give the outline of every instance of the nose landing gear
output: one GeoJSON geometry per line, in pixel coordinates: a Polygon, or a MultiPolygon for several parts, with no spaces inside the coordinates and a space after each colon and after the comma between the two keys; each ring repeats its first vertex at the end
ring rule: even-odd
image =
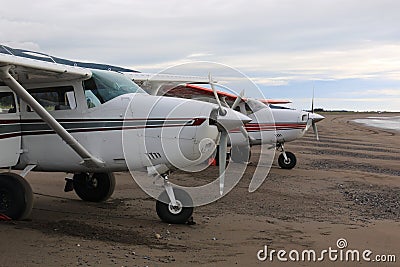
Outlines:
{"type": "Polygon", "coordinates": [[[278,143],[277,146],[277,150],[283,152],[279,155],[278,160],[278,162],[279,166],[283,169],[291,169],[295,167],[297,162],[296,156],[291,152],[287,151],[284,150],[284,144],[282,143],[278,143]]]}
{"type": "Polygon", "coordinates": [[[172,188],[171,184],[169,183],[167,175],[163,175],[165,192],[164,190],[158,198],[156,204],[156,210],[157,214],[161,220],[167,223],[176,224],[182,224],[187,223],[190,219],[193,213],[193,203],[191,198],[189,194],[185,191],[181,189],[177,188],[172,188]]]}

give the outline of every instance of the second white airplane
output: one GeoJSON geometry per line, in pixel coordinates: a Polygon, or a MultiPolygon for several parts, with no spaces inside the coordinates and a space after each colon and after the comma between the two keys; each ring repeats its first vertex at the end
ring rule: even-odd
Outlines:
{"type": "Polygon", "coordinates": [[[313,107],[310,112],[301,110],[288,108],[276,105],[290,103],[290,100],[257,99],[245,98],[242,96],[229,93],[196,85],[193,83],[211,83],[212,87],[221,85],[214,83],[207,78],[160,74],[159,75],[129,72],[125,74],[147,91],[153,94],[194,99],[212,103],[216,103],[215,94],[222,100],[226,106],[238,111],[252,119],[250,123],[244,124],[245,134],[243,128],[234,129],[230,131],[231,159],[236,162],[248,162],[252,153],[248,146],[267,144],[281,152],[278,158],[278,163],[281,168],[286,169],[291,169],[295,167],[297,163],[297,159],[294,153],[285,150],[285,144],[296,140],[303,137],[306,132],[312,127],[318,141],[319,137],[316,123],[320,122],[324,117],[313,112],[313,107]]]}

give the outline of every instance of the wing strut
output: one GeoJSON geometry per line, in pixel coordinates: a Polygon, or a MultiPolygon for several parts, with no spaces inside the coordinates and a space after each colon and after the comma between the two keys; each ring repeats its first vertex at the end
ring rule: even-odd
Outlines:
{"type": "Polygon", "coordinates": [[[67,131],[62,126],[56,119],[31,96],[23,86],[19,84],[9,72],[9,71],[12,66],[8,65],[6,66],[0,67],[0,77],[7,86],[9,87],[38,114],[41,119],[47,123],[49,127],[53,129],[83,160],[81,164],[89,168],[104,167],[105,163],[101,160],[95,157],[88,151],[67,131]]]}

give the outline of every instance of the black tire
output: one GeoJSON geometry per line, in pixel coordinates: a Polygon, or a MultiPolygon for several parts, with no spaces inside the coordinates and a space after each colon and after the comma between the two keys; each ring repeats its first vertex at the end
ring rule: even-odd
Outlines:
{"type": "Polygon", "coordinates": [[[283,169],[291,169],[295,167],[297,162],[296,157],[293,153],[289,152],[285,152],[288,160],[286,162],[283,154],[280,154],[278,158],[278,162],[279,166],[283,169]]]}
{"type": "Polygon", "coordinates": [[[22,220],[27,218],[30,214],[32,210],[33,204],[33,193],[31,188],[28,182],[22,177],[16,174],[12,173],[0,173],[0,214],[3,214],[14,220],[22,220]]]}
{"type": "Polygon", "coordinates": [[[250,162],[251,154],[251,148],[248,146],[232,146],[230,156],[233,162],[238,163],[245,163],[250,162]]]}
{"type": "Polygon", "coordinates": [[[73,186],[76,193],[82,200],[92,202],[100,202],[105,201],[110,198],[114,191],[115,187],[115,178],[113,173],[94,173],[91,180],[89,174],[85,173],[80,173],[73,176],[73,186]]]}
{"type": "Polygon", "coordinates": [[[156,210],[157,214],[162,221],[167,223],[174,224],[183,224],[187,222],[193,213],[193,203],[191,198],[189,194],[183,190],[177,188],[173,188],[174,193],[177,201],[180,206],[179,211],[173,212],[170,210],[174,208],[170,205],[170,201],[166,191],[162,192],[159,197],[156,203],[156,210]]]}

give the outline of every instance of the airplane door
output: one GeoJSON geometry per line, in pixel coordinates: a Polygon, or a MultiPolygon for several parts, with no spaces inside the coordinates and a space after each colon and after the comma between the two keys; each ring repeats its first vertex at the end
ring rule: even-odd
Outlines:
{"type": "Polygon", "coordinates": [[[20,156],[21,146],[21,133],[20,114],[18,105],[15,94],[6,86],[0,86],[0,167],[8,167],[15,166],[18,162],[20,156]]]}

